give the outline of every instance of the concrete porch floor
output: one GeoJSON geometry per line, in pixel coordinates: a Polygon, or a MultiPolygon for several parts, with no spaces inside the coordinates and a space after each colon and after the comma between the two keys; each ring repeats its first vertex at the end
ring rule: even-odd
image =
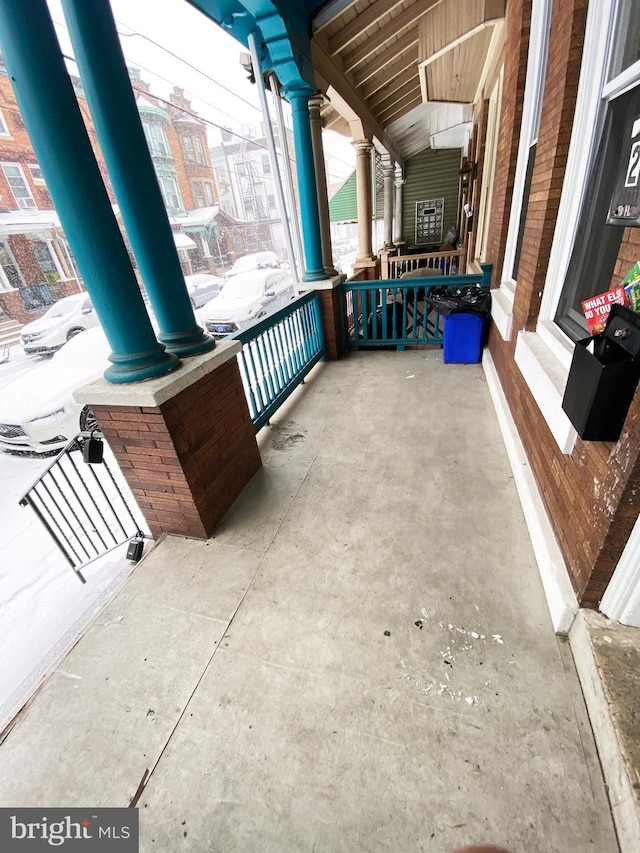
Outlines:
{"type": "Polygon", "coordinates": [[[495,843],[518,853],[618,850],[593,738],[568,644],[554,634],[511,472],[481,365],[443,365],[440,350],[360,353],[318,368],[259,437],[264,464],[209,542],[167,536],[150,553],[17,719],[0,747],[0,806],[139,806],[142,851],[449,851],[465,844],[495,843]]]}

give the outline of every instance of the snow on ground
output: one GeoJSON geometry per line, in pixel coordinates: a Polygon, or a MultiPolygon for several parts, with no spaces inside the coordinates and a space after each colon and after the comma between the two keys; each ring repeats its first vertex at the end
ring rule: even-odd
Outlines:
{"type": "MultiPolygon", "coordinates": [[[[131,572],[133,565],[125,559],[126,544],[88,566],[83,572],[87,582],[82,584],[30,508],[19,506],[18,500],[52,460],[12,455],[0,450],[0,478],[2,485],[0,500],[0,731],[13,711],[23,703],[43,675],[131,572]]],[[[13,347],[10,362],[0,365],[0,395],[6,382],[40,364],[39,359],[27,359],[18,348],[13,347]]]]}

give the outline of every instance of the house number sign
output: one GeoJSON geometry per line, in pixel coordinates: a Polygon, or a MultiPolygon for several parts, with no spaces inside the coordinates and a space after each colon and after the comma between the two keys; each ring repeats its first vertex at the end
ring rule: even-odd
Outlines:
{"type": "Polygon", "coordinates": [[[640,116],[636,116],[629,124],[624,138],[617,177],[610,204],[607,224],[629,227],[640,227],[640,116]]]}

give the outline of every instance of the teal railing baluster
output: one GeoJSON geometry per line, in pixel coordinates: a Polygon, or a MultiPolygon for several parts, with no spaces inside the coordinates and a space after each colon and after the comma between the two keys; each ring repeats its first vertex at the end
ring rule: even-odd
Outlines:
{"type": "Polygon", "coordinates": [[[285,378],[282,373],[281,357],[278,348],[278,336],[274,327],[266,330],[263,334],[266,356],[268,358],[270,375],[274,389],[274,395],[280,391],[286,383],[285,378]]]}
{"type": "Polygon", "coordinates": [[[252,384],[255,396],[258,403],[258,415],[266,409],[267,401],[265,393],[259,381],[259,373],[256,369],[254,357],[255,341],[251,341],[245,351],[247,355],[247,364],[250,368],[252,373],[252,384]]]}
{"type": "Polygon", "coordinates": [[[313,304],[314,308],[316,349],[314,357],[325,359],[325,344],[324,329],[322,319],[322,308],[319,294],[316,294],[313,304]]]}

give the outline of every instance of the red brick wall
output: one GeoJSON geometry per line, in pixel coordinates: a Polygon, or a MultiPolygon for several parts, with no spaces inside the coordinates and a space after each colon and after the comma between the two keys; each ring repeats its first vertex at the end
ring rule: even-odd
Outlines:
{"type": "Polygon", "coordinates": [[[325,345],[326,360],[337,360],[342,353],[342,349],[340,325],[340,308],[341,300],[337,289],[320,291],[321,311],[325,345]]]}
{"type": "MultiPolygon", "coordinates": [[[[571,0],[566,3],[553,5],[548,63],[538,145],[528,209],[514,307],[514,326],[510,342],[504,342],[495,328],[491,330],[489,346],[523,444],[580,602],[597,607],[637,516],[640,504],[637,497],[640,472],[640,391],[635,397],[619,443],[578,441],[571,455],[562,455],[513,358],[518,331],[535,328],[554,232],[574,113],[586,19],[587,0],[571,0]]],[[[640,255],[640,236],[631,228],[626,232],[613,279],[619,279],[640,255]]],[[[488,258],[501,270],[505,245],[493,234],[495,256],[488,258]]],[[[509,184],[509,164],[506,157],[498,160],[499,182],[509,184]]],[[[492,225],[498,230],[505,214],[498,199],[492,210],[492,225]]],[[[508,21],[509,38],[515,38],[518,27],[508,21]]],[[[515,11],[516,2],[509,4],[509,15],[515,11]]],[[[504,52],[508,57],[511,47],[508,41],[504,52]]],[[[512,109],[506,97],[504,110],[512,109]]]]}
{"type": "MultiPolygon", "coordinates": [[[[0,72],[0,105],[10,133],[10,138],[0,137],[0,162],[13,162],[22,164],[25,177],[36,203],[38,209],[53,209],[53,204],[46,186],[34,183],[27,164],[37,164],[37,159],[21,117],[10,80],[6,73],[0,72]]],[[[78,102],[97,161],[111,201],[115,201],[88,108],[85,100],[81,99],[78,102]]],[[[2,170],[0,170],[0,207],[14,209],[18,207],[2,170]]]]}
{"type": "Polygon", "coordinates": [[[106,438],[154,536],[164,533],[184,534],[199,538],[208,537],[261,464],[238,367],[234,357],[159,408],[93,406],[94,410],[106,438]]]}

